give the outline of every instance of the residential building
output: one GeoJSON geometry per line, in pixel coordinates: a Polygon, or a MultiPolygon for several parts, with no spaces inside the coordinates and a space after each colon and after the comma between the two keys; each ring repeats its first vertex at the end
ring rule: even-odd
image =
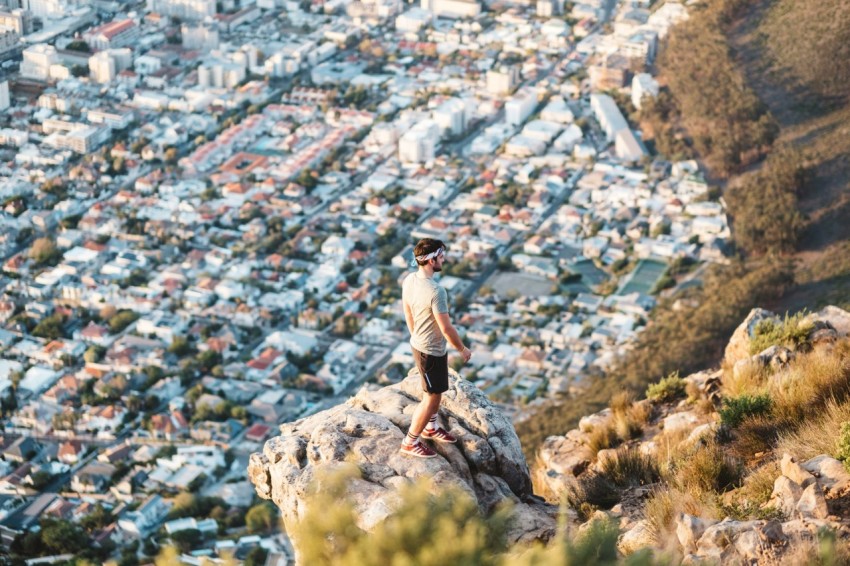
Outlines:
{"type": "Polygon", "coordinates": [[[101,50],[135,46],[140,34],[138,26],[130,19],[116,21],[112,21],[103,25],[94,28],[84,33],[83,38],[92,49],[101,50]]]}
{"type": "Polygon", "coordinates": [[[432,120],[425,120],[418,123],[399,139],[399,159],[404,163],[426,163],[434,160],[436,154],[436,150],[440,137],[440,129],[437,123],[432,120]]]}
{"type": "Polygon", "coordinates": [[[54,46],[46,44],[37,44],[26,48],[23,52],[23,60],[20,67],[21,76],[25,78],[46,81],[50,76],[51,66],[59,64],[60,60],[56,50],[54,46]]]}
{"type": "Polygon", "coordinates": [[[396,29],[400,31],[415,33],[426,27],[431,23],[433,16],[432,12],[424,9],[414,7],[397,16],[395,21],[396,29]]]}
{"type": "Polygon", "coordinates": [[[71,490],[81,493],[102,493],[110,482],[112,476],[116,470],[116,467],[110,464],[95,461],[88,464],[74,473],[70,484],[71,490]]]}
{"type": "Polygon", "coordinates": [[[475,0],[421,0],[420,4],[422,9],[431,11],[435,16],[454,19],[467,18],[476,18],[481,12],[481,4],[475,0]]]}
{"type": "Polygon", "coordinates": [[[518,126],[525,122],[534,112],[538,104],[537,91],[532,88],[527,88],[518,92],[505,103],[505,119],[508,124],[512,126],[518,126]]]}
{"type": "Polygon", "coordinates": [[[15,49],[19,46],[20,36],[17,32],[0,27],[0,56],[15,49]]]}
{"type": "Polygon", "coordinates": [[[165,500],[158,494],[150,495],[135,511],[128,511],[119,517],[118,522],[118,526],[121,531],[133,538],[142,538],[159,527],[167,515],[172,505],[173,504],[165,500]]]}
{"type": "Polygon", "coordinates": [[[515,65],[501,65],[487,71],[486,80],[487,91],[491,94],[496,96],[511,94],[520,81],[519,67],[515,65]]]}
{"type": "Polygon", "coordinates": [[[247,76],[246,66],[238,63],[223,61],[213,61],[202,65],[198,67],[198,85],[204,88],[209,88],[211,87],[232,89],[239,85],[247,76]]]}
{"type": "Polygon", "coordinates": [[[444,102],[433,111],[432,116],[435,121],[445,134],[452,136],[458,136],[464,132],[467,126],[467,106],[465,101],[457,98],[453,98],[444,102]]]}
{"type": "Polygon", "coordinates": [[[626,120],[613,99],[609,95],[599,94],[592,94],[590,97],[591,107],[598,122],[605,133],[608,142],[614,141],[617,133],[623,129],[628,127],[626,120]]]}
{"type": "Polygon", "coordinates": [[[192,25],[183,23],[181,26],[181,37],[184,48],[200,50],[204,52],[209,52],[219,47],[219,33],[217,29],[206,25],[192,25]]]}
{"type": "Polygon", "coordinates": [[[659,86],[657,81],[648,73],[638,73],[633,79],[631,85],[631,100],[636,109],[641,109],[644,97],[657,98],[659,91],[659,86]]]}
{"type": "Polygon", "coordinates": [[[216,0],[147,0],[148,10],[166,16],[170,16],[193,21],[202,20],[207,17],[215,16],[217,12],[216,0]]]}
{"type": "Polygon", "coordinates": [[[4,11],[0,12],[0,28],[5,28],[14,32],[19,36],[23,36],[32,32],[32,19],[27,11],[19,9],[15,9],[10,11],[4,11]]]}
{"type": "Polygon", "coordinates": [[[0,81],[0,110],[4,110],[10,107],[11,103],[10,99],[9,82],[7,81],[0,81]]]}

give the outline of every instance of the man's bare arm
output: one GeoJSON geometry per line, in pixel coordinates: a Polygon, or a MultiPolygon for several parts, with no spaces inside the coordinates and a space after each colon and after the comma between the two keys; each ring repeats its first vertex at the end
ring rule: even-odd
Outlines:
{"type": "Polygon", "coordinates": [[[407,303],[403,303],[403,306],[406,323],[410,333],[412,335],[414,330],[413,315],[409,305],[407,303]]]}
{"type": "Polygon", "coordinates": [[[461,352],[466,349],[462,342],[458,333],[451,322],[448,313],[434,313],[435,319],[443,335],[452,346],[461,352]]]}

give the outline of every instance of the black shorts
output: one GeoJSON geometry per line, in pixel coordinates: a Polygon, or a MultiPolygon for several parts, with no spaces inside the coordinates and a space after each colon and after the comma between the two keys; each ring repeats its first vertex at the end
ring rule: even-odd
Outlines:
{"type": "Polygon", "coordinates": [[[434,356],[420,352],[412,347],[413,356],[418,370],[422,379],[422,384],[423,390],[429,393],[442,393],[448,390],[448,375],[447,354],[440,356],[434,356]]]}

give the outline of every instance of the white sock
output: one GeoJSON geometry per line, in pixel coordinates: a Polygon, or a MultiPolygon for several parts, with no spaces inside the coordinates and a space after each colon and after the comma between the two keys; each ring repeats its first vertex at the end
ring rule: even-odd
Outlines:
{"type": "Polygon", "coordinates": [[[419,440],[419,435],[414,435],[410,432],[408,432],[403,442],[406,445],[412,445],[416,444],[419,440]]]}
{"type": "Polygon", "coordinates": [[[430,431],[433,431],[437,429],[437,417],[436,412],[435,414],[431,416],[427,425],[426,424],[426,429],[430,431]]]}

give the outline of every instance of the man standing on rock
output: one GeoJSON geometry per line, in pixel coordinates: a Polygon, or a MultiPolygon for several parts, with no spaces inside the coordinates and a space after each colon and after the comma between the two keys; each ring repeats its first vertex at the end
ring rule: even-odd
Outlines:
{"type": "Polygon", "coordinates": [[[419,241],[414,249],[414,257],[418,270],[405,278],[402,287],[402,300],[406,322],[411,335],[410,341],[414,359],[421,377],[424,396],[413,415],[410,428],[399,451],[408,455],[423,458],[433,458],[437,454],[428,446],[420,442],[420,436],[438,442],[453,443],[457,440],[443,428],[437,425],[437,413],[440,405],[442,393],[448,389],[447,341],[461,353],[464,363],[470,359],[471,351],[464,346],[449,318],[447,292],[432,279],[435,273],[441,271],[445,258],[445,246],[441,240],[426,238],[419,241]]]}

